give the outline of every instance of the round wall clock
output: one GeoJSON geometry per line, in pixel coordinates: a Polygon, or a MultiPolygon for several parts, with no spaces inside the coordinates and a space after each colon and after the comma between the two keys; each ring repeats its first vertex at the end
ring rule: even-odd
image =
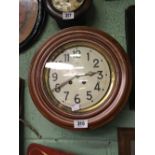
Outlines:
{"type": "Polygon", "coordinates": [[[67,27],[72,26],[83,24],[84,22],[85,17],[84,17],[91,4],[91,1],[93,0],[44,0],[45,4],[45,6],[50,15],[55,18],[59,26],[63,28],[63,27],[67,27]]]}
{"type": "Polygon", "coordinates": [[[20,51],[25,48],[40,31],[45,17],[45,13],[42,6],[42,0],[20,0],[19,3],[19,41],[20,51]]]}
{"type": "Polygon", "coordinates": [[[52,122],[62,127],[70,129],[81,130],[97,128],[112,120],[121,109],[128,99],[131,85],[131,69],[129,61],[126,54],[117,41],[107,34],[95,29],[87,27],[74,27],[65,29],[50,39],[42,46],[34,57],[31,66],[29,77],[29,83],[30,93],[36,106],[43,115],[52,122]]]}

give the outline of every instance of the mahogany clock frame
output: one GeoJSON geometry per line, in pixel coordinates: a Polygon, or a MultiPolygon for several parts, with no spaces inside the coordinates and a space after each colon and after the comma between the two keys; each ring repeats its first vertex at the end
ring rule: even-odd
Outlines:
{"type": "Polygon", "coordinates": [[[31,64],[29,75],[29,87],[30,93],[35,105],[38,109],[47,119],[56,124],[64,128],[75,130],[84,130],[93,129],[101,126],[111,121],[121,110],[127,101],[131,89],[132,77],[132,73],[130,63],[126,53],[118,42],[109,35],[104,32],[97,30],[93,28],[85,27],[74,27],[65,29],[61,31],[57,34],[49,39],[38,51],[34,57],[31,64]],[[116,77],[115,84],[108,97],[103,104],[101,104],[98,108],[82,113],[68,113],[57,107],[53,104],[53,101],[49,100],[47,93],[46,95],[46,90],[44,90],[43,82],[42,77],[43,79],[43,72],[45,64],[49,56],[59,48],[66,44],[77,41],[81,41],[88,42],[96,46],[99,46],[104,49],[103,54],[107,56],[110,60],[113,65],[115,72],[116,77]],[[74,128],[74,120],[78,120],[87,119],[88,121],[88,128],[78,129],[74,128]]]}

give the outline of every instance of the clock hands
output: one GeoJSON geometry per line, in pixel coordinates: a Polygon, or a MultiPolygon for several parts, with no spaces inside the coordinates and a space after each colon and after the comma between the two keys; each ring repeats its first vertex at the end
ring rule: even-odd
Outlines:
{"type": "Polygon", "coordinates": [[[98,73],[99,72],[94,72],[90,71],[90,72],[83,74],[74,76],[77,78],[84,76],[92,76],[98,73]]]}
{"type": "MultiPolygon", "coordinates": [[[[78,76],[73,76],[73,77],[64,82],[60,84],[57,88],[59,88],[59,89],[66,85],[67,83],[77,77],[78,76]]],[[[54,89],[56,88],[52,89],[52,92],[56,90],[54,89]]]]}
{"type": "MultiPolygon", "coordinates": [[[[89,77],[93,76],[98,73],[98,71],[96,72],[89,71],[89,72],[84,74],[76,75],[72,77],[66,81],[60,84],[57,88],[59,88],[59,89],[66,85],[68,82],[76,78],[79,78],[85,76],[91,76],[89,77]]],[[[55,91],[55,88],[51,90],[52,92],[55,91]]]]}

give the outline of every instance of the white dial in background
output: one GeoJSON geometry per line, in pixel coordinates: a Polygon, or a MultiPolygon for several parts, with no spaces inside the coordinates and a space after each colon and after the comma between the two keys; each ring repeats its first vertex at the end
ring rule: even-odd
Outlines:
{"type": "Polygon", "coordinates": [[[80,109],[83,109],[88,108],[98,103],[105,96],[109,89],[111,81],[111,73],[110,68],[107,61],[104,57],[104,56],[94,49],[88,47],[80,46],[76,46],[78,47],[73,47],[65,50],[57,56],[54,60],[46,62],[45,69],[48,69],[48,78],[47,82],[49,86],[50,90],[50,95],[54,97],[58,102],[67,107],[72,108],[73,106],[78,104],[80,109]]]}
{"type": "Polygon", "coordinates": [[[83,3],[85,0],[52,0],[52,5],[58,10],[64,12],[69,12],[77,10],[83,3]]]}

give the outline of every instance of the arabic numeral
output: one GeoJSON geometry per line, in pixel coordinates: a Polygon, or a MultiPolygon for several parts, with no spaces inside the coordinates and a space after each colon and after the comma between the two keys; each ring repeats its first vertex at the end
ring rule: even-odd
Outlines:
{"type": "Polygon", "coordinates": [[[55,81],[59,78],[58,77],[57,73],[53,73],[52,75],[53,81],[55,81]]]}
{"type": "Polygon", "coordinates": [[[78,121],[78,126],[85,126],[85,122],[83,121],[78,121]]]}
{"type": "Polygon", "coordinates": [[[58,93],[61,91],[60,84],[56,84],[55,87],[55,91],[58,93]]]}
{"type": "Polygon", "coordinates": [[[75,54],[74,58],[80,58],[81,56],[81,51],[78,49],[77,49],[73,51],[74,56],[75,54]]]}
{"type": "Polygon", "coordinates": [[[85,99],[90,100],[93,98],[91,93],[93,93],[91,91],[87,91],[87,98],[85,99]]]}
{"type": "Polygon", "coordinates": [[[80,101],[79,94],[78,94],[76,95],[75,95],[74,99],[75,103],[79,104],[81,100],[80,101]]]}
{"type": "Polygon", "coordinates": [[[99,74],[98,79],[103,79],[103,71],[98,71],[99,74]]]}
{"type": "Polygon", "coordinates": [[[96,84],[94,90],[100,91],[100,82],[96,82],[98,83],[96,84]]]}
{"type": "Polygon", "coordinates": [[[94,65],[93,67],[95,68],[99,68],[99,60],[98,59],[94,59],[93,61],[94,65]]]}
{"type": "Polygon", "coordinates": [[[69,54],[64,54],[64,58],[65,62],[69,62],[69,54]]]}
{"type": "Polygon", "coordinates": [[[64,91],[65,95],[66,93],[65,100],[67,100],[69,93],[69,91],[64,91]]]}
{"type": "Polygon", "coordinates": [[[91,54],[87,53],[87,58],[88,62],[90,59],[90,55],[91,54]]]}

